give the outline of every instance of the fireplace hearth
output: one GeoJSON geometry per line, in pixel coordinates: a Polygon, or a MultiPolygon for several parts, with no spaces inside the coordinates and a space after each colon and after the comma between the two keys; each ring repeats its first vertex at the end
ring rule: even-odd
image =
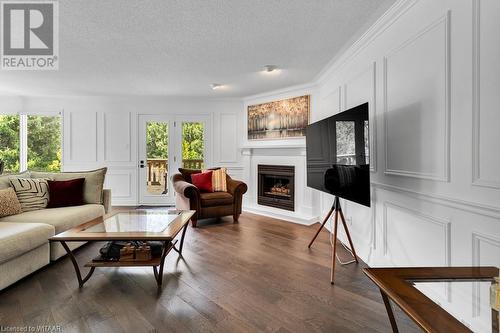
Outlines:
{"type": "Polygon", "coordinates": [[[258,165],[258,194],[257,198],[258,204],[282,209],[294,211],[294,201],[295,167],[293,166],[269,165],[258,165]]]}

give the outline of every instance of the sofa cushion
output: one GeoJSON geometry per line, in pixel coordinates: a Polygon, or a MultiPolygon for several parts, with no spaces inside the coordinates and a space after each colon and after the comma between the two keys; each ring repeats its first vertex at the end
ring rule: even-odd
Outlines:
{"type": "Polygon", "coordinates": [[[21,214],[0,218],[0,223],[5,222],[28,223],[45,223],[54,226],[56,235],[57,234],[96,218],[104,215],[104,208],[102,205],[92,204],[85,204],[87,205],[78,206],[55,208],[49,208],[41,210],[26,212],[21,214]]]}
{"type": "Polygon", "coordinates": [[[26,212],[46,208],[49,200],[49,191],[47,179],[39,178],[10,178],[11,185],[15,191],[21,205],[23,212],[26,212]]]}
{"type": "Polygon", "coordinates": [[[233,197],[230,193],[224,192],[214,192],[212,193],[202,193],[200,194],[201,202],[201,206],[204,207],[209,207],[218,206],[229,205],[233,204],[233,197]]]}
{"type": "Polygon", "coordinates": [[[2,263],[19,256],[44,244],[48,243],[48,238],[52,237],[55,233],[54,227],[48,224],[36,223],[22,223],[0,222],[0,263],[2,263]]]}
{"type": "Polygon", "coordinates": [[[95,170],[82,172],[65,172],[57,173],[45,172],[31,171],[31,178],[47,178],[51,180],[59,181],[75,179],[80,178],[85,178],[84,187],[84,202],[88,204],[103,204],[103,195],[102,195],[106,171],[107,171],[107,167],[95,170]]]}
{"type": "Polygon", "coordinates": [[[0,189],[3,189],[11,187],[10,180],[12,178],[29,178],[30,176],[30,172],[28,171],[24,171],[26,172],[15,174],[9,174],[1,175],[0,178],[0,189]]]}
{"type": "Polygon", "coordinates": [[[5,189],[0,189],[0,217],[3,217],[22,213],[21,205],[18,199],[15,191],[11,188],[7,188],[5,189]]]}

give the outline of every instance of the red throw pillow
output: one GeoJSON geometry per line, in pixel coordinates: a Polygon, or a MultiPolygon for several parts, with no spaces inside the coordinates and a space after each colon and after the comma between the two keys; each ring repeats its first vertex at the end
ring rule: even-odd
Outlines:
{"type": "Polygon", "coordinates": [[[212,177],[212,171],[208,171],[208,172],[192,174],[191,175],[192,184],[197,187],[200,191],[201,192],[213,192],[212,177]]]}
{"type": "Polygon", "coordinates": [[[63,181],[54,181],[48,180],[49,192],[49,200],[47,208],[51,208],[84,205],[83,194],[83,187],[85,178],[79,178],[75,179],[63,181]]]}

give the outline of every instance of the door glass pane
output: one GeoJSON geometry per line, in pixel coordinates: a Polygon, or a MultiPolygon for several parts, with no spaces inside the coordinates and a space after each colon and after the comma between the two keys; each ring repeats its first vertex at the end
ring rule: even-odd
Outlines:
{"type": "MultiPolygon", "coordinates": [[[[3,161],[4,168],[3,173],[14,173],[19,172],[20,166],[20,158],[19,153],[20,149],[19,128],[19,116],[15,115],[0,115],[0,161],[3,161]]],[[[0,175],[2,166],[0,164],[0,175]]]]}
{"type": "Polygon", "coordinates": [[[182,122],[182,164],[183,168],[194,169],[202,169],[205,167],[204,162],[204,123],[198,122],[182,122]]]}
{"type": "Polygon", "coordinates": [[[157,122],[153,121],[146,124],[146,146],[147,162],[146,169],[147,193],[152,194],[159,195],[168,193],[168,185],[167,181],[168,177],[168,123],[164,122],[157,122]]]}
{"type": "Polygon", "coordinates": [[[62,153],[61,148],[61,120],[59,116],[32,116],[28,116],[27,129],[27,136],[28,154],[27,156],[28,170],[47,171],[56,172],[61,170],[61,157],[62,153]]]}
{"type": "Polygon", "coordinates": [[[356,165],[355,139],[355,125],[354,121],[336,121],[336,133],[337,155],[337,163],[344,165],[356,165]]]}

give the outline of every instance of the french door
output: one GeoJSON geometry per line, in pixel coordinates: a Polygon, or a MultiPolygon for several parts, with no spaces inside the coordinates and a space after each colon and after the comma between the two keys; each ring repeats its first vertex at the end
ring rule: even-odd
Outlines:
{"type": "Polygon", "coordinates": [[[173,145],[171,138],[173,137],[173,120],[171,117],[162,115],[140,115],[138,123],[139,125],[139,179],[139,200],[140,204],[149,205],[168,205],[173,203],[173,189],[169,180],[172,168],[173,154],[172,155],[173,145]]]}
{"type": "Polygon", "coordinates": [[[207,143],[209,118],[199,116],[195,117],[160,115],[140,115],[138,120],[139,128],[139,203],[143,205],[173,205],[175,195],[170,178],[179,168],[202,169],[206,167],[209,162],[209,152],[207,143]]]}

